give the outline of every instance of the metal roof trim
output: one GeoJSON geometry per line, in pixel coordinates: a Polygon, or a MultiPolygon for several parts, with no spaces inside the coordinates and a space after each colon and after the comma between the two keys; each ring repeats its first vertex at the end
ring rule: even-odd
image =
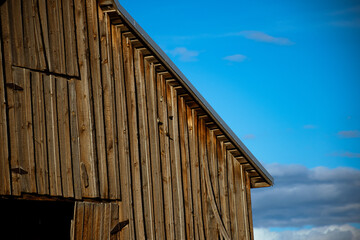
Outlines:
{"type": "Polygon", "coordinates": [[[274,182],[273,178],[270,174],[256,158],[248,149],[231,129],[197,90],[160,47],[156,43],[122,6],[117,0],[112,0],[116,5],[117,9],[127,23],[135,30],[138,35],[142,37],[142,40],[150,46],[156,55],[168,65],[169,69],[173,71],[177,76],[184,84],[191,93],[193,93],[199,102],[199,103],[207,112],[219,125],[225,133],[230,139],[250,161],[250,163],[262,176],[271,187],[274,182]]]}

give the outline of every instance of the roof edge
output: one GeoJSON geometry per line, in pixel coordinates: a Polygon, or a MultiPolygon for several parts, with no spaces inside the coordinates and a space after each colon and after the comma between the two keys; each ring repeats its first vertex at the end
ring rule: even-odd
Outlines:
{"type": "Polygon", "coordinates": [[[265,180],[267,182],[268,186],[272,186],[274,182],[273,178],[270,174],[257,159],[249,150],[231,129],[225,122],[217,113],[180,70],[167,55],[144,30],[121,5],[118,0],[100,0],[100,5],[115,5],[120,14],[128,25],[131,26],[136,33],[144,42],[148,44],[151,49],[159,59],[163,61],[166,66],[171,72],[183,82],[184,86],[195,98],[198,102],[204,109],[215,121],[233,143],[242,153],[248,159],[250,164],[254,167],[265,180]]]}

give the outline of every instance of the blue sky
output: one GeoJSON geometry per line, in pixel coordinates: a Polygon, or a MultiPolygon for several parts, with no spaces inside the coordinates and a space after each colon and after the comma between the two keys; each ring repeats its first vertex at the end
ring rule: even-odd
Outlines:
{"type": "Polygon", "coordinates": [[[267,167],[275,179],[275,186],[269,189],[253,190],[254,202],[254,221],[257,239],[343,239],[360,239],[360,74],[360,1],[339,0],[249,1],[238,0],[208,1],[127,1],[119,1],[133,17],[166,53],[258,159],[267,167]],[[285,214],[270,214],[263,206],[285,214]],[[263,201],[264,197],[272,199],[272,205],[263,201]],[[317,212],[313,217],[309,212],[317,212]]]}

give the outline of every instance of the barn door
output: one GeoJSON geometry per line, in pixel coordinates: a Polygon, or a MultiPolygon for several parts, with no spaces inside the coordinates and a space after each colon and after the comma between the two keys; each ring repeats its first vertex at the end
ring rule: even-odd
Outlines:
{"type": "Polygon", "coordinates": [[[128,220],[123,221],[119,222],[119,205],[115,203],[98,203],[80,202],[76,202],[74,210],[74,217],[71,223],[71,240],[81,240],[85,239],[104,240],[102,239],[111,240],[116,240],[124,238],[120,234],[124,227],[128,226],[128,220]]]}

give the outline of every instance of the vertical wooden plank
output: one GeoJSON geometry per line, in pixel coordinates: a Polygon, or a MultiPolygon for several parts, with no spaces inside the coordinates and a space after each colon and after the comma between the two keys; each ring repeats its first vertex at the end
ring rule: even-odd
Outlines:
{"type": "Polygon", "coordinates": [[[104,231],[103,225],[104,213],[104,203],[99,203],[94,206],[94,216],[93,228],[94,226],[93,239],[96,240],[101,240],[103,239],[104,231]]]}
{"type": "Polygon", "coordinates": [[[135,75],[138,109],[139,121],[138,125],[139,127],[140,157],[141,166],[142,174],[142,184],[144,204],[144,209],[145,227],[147,239],[154,239],[155,237],[153,203],[152,184],[151,167],[150,151],[149,142],[150,140],[149,135],[149,131],[147,115],[146,94],[144,75],[145,68],[144,67],[144,59],[141,50],[135,49],[134,57],[135,75]]]}
{"type": "Polygon", "coordinates": [[[40,73],[33,72],[31,76],[32,96],[33,112],[37,114],[33,114],[34,138],[35,149],[36,171],[36,176],[37,190],[38,194],[49,194],[49,174],[48,170],[47,147],[46,127],[45,112],[45,103],[44,96],[43,79],[43,75],[40,73]]]}
{"type": "Polygon", "coordinates": [[[113,26],[113,45],[112,43],[113,51],[114,70],[115,92],[115,99],[118,129],[118,143],[121,186],[121,199],[123,203],[121,210],[123,220],[129,220],[129,227],[120,232],[120,239],[134,239],[135,237],[133,206],[133,199],[131,182],[132,182],[130,157],[129,146],[129,135],[127,116],[127,102],[125,88],[124,67],[122,53],[122,37],[120,28],[113,26]]]}
{"type": "Polygon", "coordinates": [[[35,31],[33,17],[32,1],[31,0],[29,1],[22,1],[23,7],[22,5],[23,21],[23,31],[24,51],[25,67],[36,69],[38,68],[38,54],[36,51],[35,31]]]}
{"type": "Polygon", "coordinates": [[[207,129],[207,147],[209,154],[208,159],[209,157],[210,174],[211,180],[215,195],[216,204],[220,207],[220,199],[219,188],[218,159],[216,153],[216,145],[217,147],[216,137],[213,130],[207,129]]]}
{"type": "Polygon", "coordinates": [[[226,230],[229,234],[231,232],[230,223],[229,197],[228,183],[227,174],[227,167],[226,152],[225,148],[224,143],[223,141],[218,141],[217,139],[217,151],[218,165],[219,183],[220,203],[222,220],[223,220],[226,230]]]}
{"type": "Polygon", "coordinates": [[[235,189],[235,193],[236,211],[236,215],[238,227],[238,233],[240,238],[243,239],[249,240],[249,234],[248,230],[244,227],[247,226],[247,212],[245,211],[246,205],[246,199],[244,194],[245,192],[243,181],[243,178],[242,167],[238,161],[234,158],[233,157],[234,163],[234,167],[235,189]]]}
{"type": "Polygon", "coordinates": [[[201,195],[200,168],[198,146],[198,130],[197,117],[196,110],[187,107],[187,116],[189,137],[190,153],[191,170],[192,178],[191,176],[192,182],[193,197],[194,205],[195,235],[198,235],[197,239],[205,239],[204,230],[203,216],[202,211],[202,197],[201,195]]]}
{"type": "Polygon", "coordinates": [[[246,187],[246,200],[248,212],[249,229],[250,235],[250,239],[253,240],[254,240],[253,222],[252,213],[251,195],[251,183],[250,178],[248,173],[247,172],[245,173],[246,175],[245,183],[246,187]]]}
{"type": "Polygon", "coordinates": [[[145,74],[147,105],[148,113],[149,135],[151,138],[150,145],[151,163],[152,175],[153,187],[154,209],[154,213],[155,229],[156,239],[165,239],[165,227],[163,206],[164,206],[163,198],[162,183],[160,155],[159,140],[158,121],[157,123],[158,116],[157,107],[156,80],[156,76],[155,67],[153,63],[149,61],[145,61],[145,74]]]}
{"type": "Polygon", "coordinates": [[[64,31],[63,24],[62,11],[62,7],[61,0],[48,0],[47,3],[48,29],[49,37],[50,57],[49,55],[50,61],[49,68],[50,72],[65,74],[66,73],[65,54],[64,31]]]}
{"type": "MultiPolygon", "coordinates": [[[[50,49],[49,30],[48,18],[47,5],[47,0],[38,0],[39,14],[40,19],[39,23],[41,27],[42,28],[38,31],[42,33],[42,41],[44,50],[45,48],[46,64],[47,68],[49,69],[52,64],[52,58],[50,53],[50,49]]],[[[37,41],[40,41],[39,37],[37,41]]],[[[38,45],[40,45],[39,42],[38,45]]],[[[43,49],[42,48],[38,48],[41,49],[43,49]]]]}
{"type": "Polygon", "coordinates": [[[75,202],[74,213],[74,218],[73,216],[74,222],[74,228],[75,236],[75,240],[81,240],[83,239],[84,223],[85,208],[85,204],[81,202],[75,202]]]}
{"type": "Polygon", "coordinates": [[[65,53],[65,57],[66,61],[65,60],[66,68],[66,74],[70,76],[79,76],[79,71],[78,66],[76,46],[75,21],[74,16],[74,4],[73,0],[62,0],[62,12],[64,32],[65,53]]]}
{"type": "Polygon", "coordinates": [[[70,225],[70,240],[74,240],[75,238],[75,223],[74,219],[72,219],[70,225]]]}
{"type": "Polygon", "coordinates": [[[13,142],[17,144],[11,150],[11,154],[15,157],[11,157],[11,167],[12,171],[13,181],[15,180],[15,185],[18,180],[20,184],[20,191],[28,192],[30,189],[30,182],[26,181],[27,179],[26,174],[29,170],[29,166],[26,161],[29,154],[28,154],[26,129],[25,114],[26,109],[25,105],[24,92],[24,86],[25,70],[20,68],[13,68],[13,85],[8,85],[8,95],[13,94],[14,103],[11,109],[13,109],[13,113],[10,116],[10,109],[9,112],[10,117],[12,115],[14,120],[13,126],[14,132],[10,132],[10,139],[13,138],[13,142]],[[20,173],[23,169],[24,173],[20,173]],[[20,145],[23,148],[19,148],[20,145]]]}
{"type": "Polygon", "coordinates": [[[96,156],[94,130],[94,126],[91,87],[91,79],[88,55],[88,41],[85,4],[85,0],[80,0],[75,2],[75,14],[77,42],[78,58],[79,63],[81,80],[75,82],[77,101],[77,116],[79,129],[80,157],[81,167],[82,183],[82,197],[99,197],[97,161],[96,156]]]}
{"type": "Polygon", "coordinates": [[[56,92],[56,81],[60,80],[55,78],[52,74],[49,76],[44,76],[44,80],[45,106],[46,119],[47,139],[49,171],[50,195],[57,196],[62,195],[62,183],[60,167],[59,144],[58,135],[57,115],[56,92]]]}
{"type": "Polygon", "coordinates": [[[104,112],[105,122],[106,144],[107,163],[109,184],[109,199],[120,199],[120,179],[119,172],[118,149],[116,142],[117,136],[116,115],[115,111],[114,92],[114,86],[112,52],[112,43],[110,19],[106,13],[103,13],[99,6],[99,20],[101,56],[101,65],[103,85],[104,112]]]}
{"type": "Polygon", "coordinates": [[[23,23],[22,22],[22,1],[20,0],[15,0],[11,1],[8,1],[9,18],[10,28],[12,46],[12,63],[17,66],[24,66],[25,62],[24,53],[25,55],[24,48],[23,23]]]}
{"type": "Polygon", "coordinates": [[[184,200],[184,196],[182,182],[182,175],[180,150],[179,129],[178,107],[177,102],[177,93],[175,88],[167,83],[167,101],[168,111],[169,133],[170,144],[171,160],[172,172],[173,192],[174,206],[175,226],[176,238],[181,239],[185,239],[185,217],[184,200]]]}
{"type": "Polygon", "coordinates": [[[110,222],[109,226],[110,226],[109,230],[110,236],[110,240],[119,240],[120,234],[119,232],[111,234],[112,229],[119,223],[119,205],[116,203],[110,203],[110,211],[111,215],[110,218],[110,222]]]}
{"type": "MultiPolygon", "coordinates": [[[[99,193],[102,198],[108,198],[109,194],[107,160],[106,144],[105,135],[104,115],[103,96],[103,86],[101,77],[101,71],[100,44],[98,22],[98,7],[96,1],[91,0],[86,2],[86,12],[88,31],[88,36],[90,55],[90,63],[92,83],[92,88],[94,111],[94,117],[96,137],[96,141],[97,157],[99,172],[99,193]]],[[[106,41],[104,38],[102,42],[106,41]]]]}
{"type": "Polygon", "coordinates": [[[161,154],[162,174],[163,179],[164,199],[164,207],[166,230],[166,239],[175,239],[174,224],[174,211],[172,191],[173,189],[172,185],[171,166],[171,162],[169,148],[169,135],[168,122],[167,118],[168,118],[166,102],[166,89],[164,76],[161,74],[157,74],[157,86],[158,108],[159,127],[160,145],[161,154]]]}
{"type": "Polygon", "coordinates": [[[236,203],[236,191],[235,186],[234,165],[234,161],[235,161],[231,153],[227,149],[227,157],[228,175],[229,197],[230,209],[231,229],[231,235],[233,239],[239,239],[238,225],[236,213],[237,206],[236,203]]]}
{"type": "Polygon", "coordinates": [[[21,104],[23,105],[22,116],[23,114],[22,124],[22,128],[24,132],[22,137],[24,138],[23,141],[24,145],[21,145],[24,147],[21,151],[25,153],[25,154],[21,160],[21,166],[29,172],[22,176],[22,184],[23,188],[22,191],[31,193],[35,193],[37,191],[36,184],[35,164],[34,151],[33,121],[32,103],[31,98],[32,94],[31,89],[31,79],[30,81],[31,76],[29,70],[22,70],[23,79],[22,82],[19,82],[19,85],[23,85],[24,90],[23,91],[23,95],[21,98],[21,104]]]}
{"type": "MultiPolygon", "coordinates": [[[[7,112],[7,108],[6,94],[5,83],[5,71],[3,67],[5,63],[3,63],[3,55],[2,48],[3,50],[2,35],[0,41],[0,182],[1,180],[0,189],[0,195],[11,195],[10,167],[9,162],[9,150],[8,152],[9,144],[8,135],[7,112]]],[[[0,27],[2,24],[2,18],[0,18],[0,27]]],[[[2,14],[1,8],[0,10],[1,14],[2,14]]]]}
{"type": "Polygon", "coordinates": [[[56,82],[56,94],[58,117],[59,139],[60,160],[61,166],[61,172],[63,195],[65,197],[74,197],[72,167],[71,147],[70,126],[69,118],[70,120],[70,111],[68,99],[68,87],[67,80],[62,78],[58,78],[56,82]]]}
{"type": "MultiPolygon", "coordinates": [[[[5,86],[10,86],[14,84],[13,79],[12,67],[13,61],[13,54],[11,50],[15,51],[14,49],[17,44],[13,39],[12,35],[13,35],[12,23],[10,15],[12,14],[11,8],[10,4],[14,4],[7,1],[1,5],[1,28],[2,39],[4,46],[4,56],[5,86]]],[[[15,106],[15,92],[7,87],[6,90],[7,101],[8,119],[9,142],[10,148],[9,156],[11,161],[10,162],[10,168],[16,167],[19,165],[18,161],[17,142],[17,138],[14,137],[16,129],[15,106]]],[[[20,180],[20,176],[12,171],[11,174],[11,195],[20,195],[21,189],[20,180]]]]}
{"type": "Polygon", "coordinates": [[[70,125],[71,147],[72,170],[73,178],[73,183],[74,193],[75,199],[81,199],[82,197],[81,175],[80,170],[80,145],[79,136],[78,121],[77,100],[76,89],[75,85],[78,80],[72,79],[68,81],[69,100],[70,120],[70,125]]]}
{"type": "Polygon", "coordinates": [[[48,24],[46,23],[40,23],[40,16],[39,5],[38,0],[32,0],[31,2],[32,4],[30,9],[32,10],[33,31],[35,43],[35,54],[37,54],[37,63],[35,68],[39,70],[43,70],[47,69],[47,64],[46,60],[45,49],[44,40],[41,27],[42,24],[48,24]]]}
{"type": "Polygon", "coordinates": [[[216,232],[216,226],[214,220],[214,213],[212,212],[209,200],[209,194],[207,190],[206,184],[205,173],[204,168],[205,170],[205,164],[207,164],[208,160],[208,156],[206,146],[206,132],[205,123],[203,119],[199,118],[198,122],[199,126],[198,135],[198,142],[200,162],[200,166],[201,188],[202,202],[203,212],[204,226],[205,234],[206,238],[210,238],[211,236],[215,236],[216,232]]]}
{"type": "Polygon", "coordinates": [[[214,140],[212,131],[206,127],[205,123],[203,129],[204,133],[203,140],[206,147],[206,161],[204,162],[204,166],[207,170],[205,173],[205,181],[208,181],[206,187],[208,195],[207,204],[209,219],[209,232],[210,236],[219,236],[219,227],[216,221],[215,214],[219,213],[218,212],[219,200],[218,192],[219,192],[218,188],[217,173],[217,162],[215,158],[215,154],[213,140],[214,140]],[[215,204],[216,210],[212,208],[215,204]],[[208,186],[208,185],[210,185],[210,190],[208,186]]]}
{"type": "Polygon", "coordinates": [[[103,235],[103,239],[108,239],[110,240],[110,234],[111,228],[110,230],[111,222],[111,203],[105,203],[104,210],[104,218],[102,222],[104,230],[103,235]]]}
{"type": "Polygon", "coordinates": [[[184,197],[185,216],[186,230],[186,239],[195,239],[194,232],[194,214],[192,194],[191,175],[190,156],[189,147],[188,130],[186,112],[186,108],[185,101],[183,97],[179,97],[178,100],[179,127],[180,137],[181,160],[182,166],[182,178],[184,197]]]}
{"type": "Polygon", "coordinates": [[[93,217],[94,203],[89,203],[85,202],[83,203],[84,207],[84,211],[83,228],[83,232],[82,239],[87,240],[88,240],[92,239],[93,235],[93,217]]]}
{"type": "Polygon", "coordinates": [[[125,83],[126,87],[127,109],[128,115],[130,150],[132,173],[133,192],[134,202],[134,217],[135,223],[136,239],[146,239],[145,233],[142,200],[141,181],[141,169],[139,151],[138,126],[137,127],[138,119],[137,112],[136,105],[137,107],[134,73],[133,53],[133,49],[129,38],[123,35],[122,43],[123,49],[124,61],[125,83]]]}
{"type": "Polygon", "coordinates": [[[241,202],[243,211],[243,226],[245,234],[246,239],[249,240],[251,239],[251,233],[249,219],[250,216],[249,215],[247,198],[246,179],[247,175],[242,164],[241,166],[239,162],[240,168],[240,176],[241,196],[241,202]]]}

